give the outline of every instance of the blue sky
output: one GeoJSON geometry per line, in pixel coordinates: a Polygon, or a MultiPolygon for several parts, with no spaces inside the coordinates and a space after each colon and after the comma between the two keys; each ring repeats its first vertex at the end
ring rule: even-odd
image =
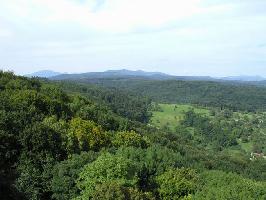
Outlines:
{"type": "Polygon", "coordinates": [[[130,0],[0,0],[0,69],[12,70],[20,74],[46,69],[62,72],[74,73],[126,68],[133,70],[159,71],[177,75],[205,75],[218,76],[241,75],[257,75],[266,76],[266,0],[260,0],[130,0]]]}

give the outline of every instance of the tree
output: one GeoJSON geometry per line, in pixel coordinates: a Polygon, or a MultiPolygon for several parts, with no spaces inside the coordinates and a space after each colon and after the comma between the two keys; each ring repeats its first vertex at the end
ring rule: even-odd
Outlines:
{"type": "Polygon", "coordinates": [[[80,118],[73,118],[70,122],[70,126],[69,130],[67,134],[68,143],[67,144],[69,152],[76,152],[92,150],[98,150],[102,147],[108,144],[109,138],[107,134],[102,130],[101,126],[99,126],[92,121],[84,120],[80,118]]]}
{"type": "Polygon", "coordinates": [[[26,194],[29,199],[46,199],[50,197],[51,193],[49,184],[51,176],[52,169],[54,164],[58,161],[62,160],[66,158],[66,152],[62,145],[62,139],[60,134],[59,134],[49,127],[41,123],[36,123],[26,128],[20,136],[20,140],[22,147],[22,152],[20,156],[17,169],[19,176],[16,182],[16,186],[18,190],[26,194]]]}
{"type": "Polygon", "coordinates": [[[256,182],[252,180],[243,178],[239,175],[232,173],[228,173],[220,171],[207,171],[202,173],[200,177],[200,186],[193,199],[200,200],[206,200],[215,199],[219,200],[236,199],[240,199],[251,200],[255,199],[258,200],[262,200],[266,198],[266,186],[265,182],[256,182]]]}
{"type": "Polygon", "coordinates": [[[113,145],[118,147],[121,146],[130,146],[146,148],[147,146],[147,141],[139,134],[134,131],[125,131],[121,132],[117,132],[115,135],[113,140],[112,141],[113,145]]]}
{"type": "Polygon", "coordinates": [[[152,193],[146,192],[142,192],[135,188],[131,187],[126,187],[121,184],[121,183],[114,181],[109,181],[102,184],[98,184],[95,189],[93,193],[92,199],[105,200],[126,200],[124,199],[131,200],[155,200],[155,198],[152,193]]]}
{"type": "Polygon", "coordinates": [[[137,177],[136,175],[137,171],[137,167],[134,162],[126,158],[117,155],[113,155],[109,153],[105,153],[98,157],[97,160],[85,166],[79,176],[77,180],[77,187],[81,190],[81,194],[77,199],[87,199],[93,197],[93,193],[98,184],[103,184],[110,181],[114,181],[120,185],[127,187],[134,187],[137,182],[137,177]]]}
{"type": "Polygon", "coordinates": [[[195,170],[183,168],[179,169],[171,169],[165,172],[157,177],[157,182],[159,186],[158,192],[159,191],[160,198],[167,200],[189,198],[189,195],[193,194],[196,190],[196,186],[198,178],[196,174],[195,170]]]}
{"type": "Polygon", "coordinates": [[[125,147],[119,148],[116,154],[127,158],[134,161],[138,167],[138,187],[143,191],[152,191],[156,189],[157,185],[155,179],[156,176],[163,173],[167,168],[179,166],[182,159],[181,155],[168,148],[157,145],[153,145],[146,149],[130,147],[125,147]]]}
{"type": "Polygon", "coordinates": [[[78,196],[79,194],[79,190],[75,182],[78,177],[80,172],[81,172],[83,167],[87,164],[92,162],[97,158],[98,154],[92,151],[88,151],[90,152],[83,152],[79,155],[76,154],[71,156],[68,160],[63,161],[55,165],[53,168],[51,184],[51,189],[53,193],[52,198],[59,200],[72,199],[78,196]]]}

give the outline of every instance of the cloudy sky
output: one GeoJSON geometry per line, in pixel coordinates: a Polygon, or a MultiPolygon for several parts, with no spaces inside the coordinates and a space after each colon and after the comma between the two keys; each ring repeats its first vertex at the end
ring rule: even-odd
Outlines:
{"type": "Polygon", "coordinates": [[[206,75],[217,76],[240,75],[261,75],[266,77],[266,0],[0,0],[0,69],[12,70],[20,74],[46,69],[63,72],[79,72],[100,71],[125,68],[133,70],[159,71],[177,75],[206,75]]]}

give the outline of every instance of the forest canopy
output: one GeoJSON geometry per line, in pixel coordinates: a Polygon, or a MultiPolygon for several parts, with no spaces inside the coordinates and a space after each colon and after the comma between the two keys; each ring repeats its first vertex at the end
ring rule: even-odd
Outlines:
{"type": "Polygon", "coordinates": [[[107,87],[120,89],[132,92],[141,96],[146,96],[152,99],[153,101],[161,103],[182,103],[195,104],[205,106],[218,107],[222,109],[227,108],[236,111],[266,111],[266,91],[264,87],[235,82],[196,81],[170,80],[161,80],[135,79],[109,78],[107,79],[98,79],[93,81],[89,80],[75,80],[75,82],[85,83],[89,83],[91,82],[95,84],[107,87]]]}
{"type": "Polygon", "coordinates": [[[212,85],[214,83],[170,82],[161,82],[159,87],[157,82],[135,83],[125,83],[125,87],[110,88],[97,85],[60,82],[21,77],[9,72],[0,72],[0,199],[18,199],[43,200],[54,199],[58,200],[69,199],[79,200],[84,199],[187,199],[266,199],[266,161],[263,157],[265,136],[263,132],[265,126],[263,113],[243,113],[242,109],[246,111],[263,110],[265,89],[244,88],[237,86],[212,85]],[[182,117],[173,129],[165,127],[156,127],[151,122],[151,118],[155,111],[164,112],[159,103],[162,101],[188,102],[206,106],[210,112],[203,114],[191,109],[181,113],[182,117]],[[251,160],[250,153],[238,150],[240,144],[249,144],[250,142],[257,148],[252,151],[257,154],[251,160]],[[245,95],[244,91],[258,96],[252,99],[245,95]],[[199,102],[192,102],[205,90],[204,97],[199,98],[199,102]],[[217,97],[223,100],[223,104],[216,104],[217,97]],[[167,97],[173,89],[174,95],[167,97]],[[230,94],[228,98],[224,98],[224,94],[230,94]],[[240,95],[238,100],[233,95],[240,95]],[[188,88],[192,88],[190,92],[186,92],[188,88]],[[216,93],[221,90],[220,96],[216,93]]]}

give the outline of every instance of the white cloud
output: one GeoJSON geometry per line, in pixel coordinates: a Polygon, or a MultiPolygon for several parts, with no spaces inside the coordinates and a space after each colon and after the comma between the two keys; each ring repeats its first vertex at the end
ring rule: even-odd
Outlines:
{"type": "Polygon", "coordinates": [[[13,32],[7,29],[1,29],[1,26],[0,29],[0,38],[3,37],[1,38],[6,38],[12,36],[13,34],[13,32]]]}
{"type": "Polygon", "coordinates": [[[97,0],[88,0],[83,3],[72,0],[10,0],[1,3],[1,10],[6,10],[3,12],[17,21],[34,22],[45,25],[54,24],[71,23],[78,24],[91,30],[100,31],[120,32],[131,31],[140,28],[157,28],[163,26],[168,23],[174,22],[179,20],[199,14],[224,11],[229,8],[223,5],[206,7],[202,7],[201,4],[203,0],[124,0],[105,0],[100,7],[95,11],[97,0]]]}
{"type": "Polygon", "coordinates": [[[260,68],[265,67],[265,48],[257,47],[265,44],[266,18],[264,10],[266,2],[261,0],[139,0],[0,0],[0,66],[12,66],[19,72],[25,71],[29,72],[54,66],[53,69],[61,71],[95,71],[104,70],[110,67],[127,67],[133,69],[156,70],[179,74],[183,72],[188,75],[222,74],[243,71],[242,66],[256,66],[260,68]]]}

